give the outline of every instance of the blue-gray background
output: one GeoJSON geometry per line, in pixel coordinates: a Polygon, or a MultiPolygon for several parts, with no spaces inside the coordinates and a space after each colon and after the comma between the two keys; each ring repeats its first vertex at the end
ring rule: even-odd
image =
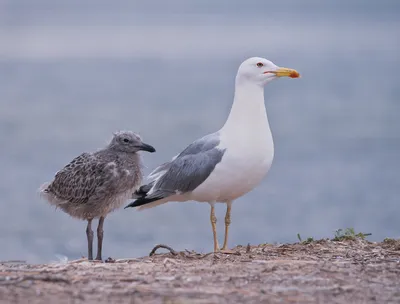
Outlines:
{"type": "MultiPolygon", "coordinates": [[[[371,240],[400,236],[400,134],[400,19],[400,2],[396,0],[320,1],[179,1],[37,1],[1,0],[0,8],[0,260],[25,259],[31,262],[44,262],[56,259],[58,253],[71,259],[86,255],[85,222],[76,220],[50,206],[37,196],[37,188],[76,155],[102,147],[116,129],[129,129],[139,132],[145,141],[157,147],[157,154],[143,154],[147,173],[157,165],[171,158],[195,139],[220,128],[227,116],[232,100],[235,73],[240,63],[249,56],[263,56],[282,66],[294,68],[302,73],[300,80],[284,79],[271,83],[266,89],[266,103],[275,142],[275,160],[269,175],[260,186],[234,204],[229,245],[269,242],[295,242],[297,232],[304,237],[331,237],[336,228],[353,227],[358,231],[373,233],[371,240]]],[[[105,257],[131,257],[145,255],[155,243],[166,243],[177,249],[193,249],[205,252],[213,249],[208,204],[190,203],[170,203],[144,212],[121,209],[110,215],[105,222],[105,257]]],[[[219,234],[222,241],[224,206],[218,204],[219,234]]]]}

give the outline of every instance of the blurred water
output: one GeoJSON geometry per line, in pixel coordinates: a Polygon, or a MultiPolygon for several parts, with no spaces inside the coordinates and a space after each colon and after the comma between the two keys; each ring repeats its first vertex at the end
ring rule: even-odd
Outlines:
{"type": "MultiPolygon", "coordinates": [[[[143,154],[147,173],[160,163],[168,160],[195,139],[221,127],[227,116],[233,96],[234,76],[241,61],[251,56],[263,56],[280,65],[297,69],[303,75],[300,80],[282,79],[266,87],[266,102],[275,142],[275,160],[269,175],[260,186],[233,205],[230,245],[267,242],[295,242],[297,232],[304,237],[331,237],[336,228],[353,227],[358,231],[372,232],[372,240],[400,236],[399,206],[400,182],[399,172],[400,138],[400,90],[397,76],[400,65],[399,15],[400,5],[397,1],[309,1],[300,5],[295,1],[280,2],[252,1],[245,5],[240,1],[169,2],[168,7],[158,0],[154,6],[134,1],[83,3],[73,0],[60,5],[50,1],[0,1],[0,245],[0,260],[21,258],[33,262],[53,261],[58,253],[73,258],[86,254],[85,223],[71,218],[40,200],[35,190],[44,182],[51,180],[55,172],[80,153],[102,147],[116,129],[129,129],[139,132],[145,141],[157,147],[157,154],[143,154]]],[[[120,210],[110,215],[105,224],[105,256],[126,257],[145,255],[155,243],[166,243],[177,249],[212,250],[212,240],[208,205],[196,203],[170,203],[147,211],[120,210]]],[[[223,238],[223,205],[218,208],[220,238],[223,238]]]]}

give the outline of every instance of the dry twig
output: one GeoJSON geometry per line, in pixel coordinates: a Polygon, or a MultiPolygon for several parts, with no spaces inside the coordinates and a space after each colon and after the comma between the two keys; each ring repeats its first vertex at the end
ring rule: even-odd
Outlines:
{"type": "Polygon", "coordinates": [[[179,254],[176,251],[170,247],[166,245],[160,244],[157,245],[153,248],[149,254],[150,257],[154,255],[159,248],[163,248],[169,250],[171,254],[175,256],[179,254]]]}

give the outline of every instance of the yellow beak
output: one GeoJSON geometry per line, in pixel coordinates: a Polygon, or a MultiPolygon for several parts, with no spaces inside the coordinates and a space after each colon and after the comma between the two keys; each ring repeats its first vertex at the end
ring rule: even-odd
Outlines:
{"type": "Polygon", "coordinates": [[[293,69],[285,68],[281,67],[283,68],[279,68],[275,71],[273,73],[277,75],[275,76],[282,77],[299,78],[300,76],[300,75],[297,71],[293,69]]]}

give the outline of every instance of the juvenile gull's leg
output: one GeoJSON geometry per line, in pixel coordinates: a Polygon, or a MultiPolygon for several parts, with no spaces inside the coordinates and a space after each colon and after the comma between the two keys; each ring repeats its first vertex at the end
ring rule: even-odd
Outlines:
{"type": "Polygon", "coordinates": [[[88,245],[88,260],[93,260],[93,249],[92,251],[93,243],[93,232],[91,228],[92,219],[89,219],[88,222],[86,230],[88,245]]]}
{"type": "Polygon", "coordinates": [[[98,246],[96,260],[102,260],[102,251],[103,233],[103,226],[105,218],[104,216],[101,216],[99,219],[97,231],[98,246]]]}
{"type": "Polygon", "coordinates": [[[217,236],[216,225],[217,219],[215,215],[215,211],[214,204],[210,204],[211,206],[210,220],[211,222],[213,234],[214,242],[214,252],[218,252],[219,250],[219,246],[217,236]]]}
{"type": "Polygon", "coordinates": [[[231,211],[232,201],[228,201],[227,203],[226,201],[227,206],[225,220],[225,233],[224,242],[223,246],[221,250],[222,253],[234,253],[234,251],[228,249],[228,242],[229,226],[231,223],[231,217],[230,219],[231,211]]]}

